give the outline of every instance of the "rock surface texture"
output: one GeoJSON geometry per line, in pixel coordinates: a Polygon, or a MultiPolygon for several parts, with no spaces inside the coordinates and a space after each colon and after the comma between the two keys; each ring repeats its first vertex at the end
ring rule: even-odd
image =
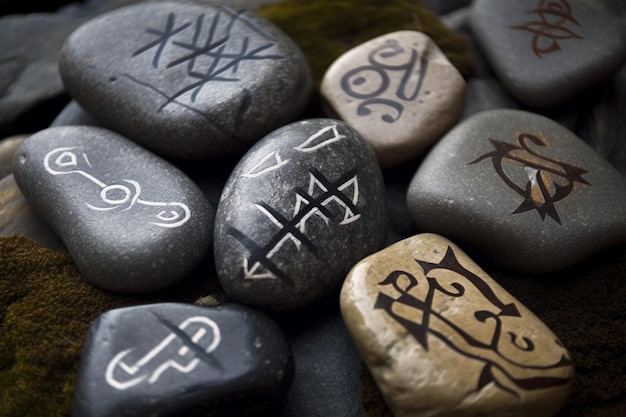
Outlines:
{"type": "Polygon", "coordinates": [[[387,224],[385,215],[383,178],[374,154],[369,146],[354,129],[335,119],[312,119],[293,123],[275,131],[258,142],[242,159],[233,171],[225,186],[217,209],[214,248],[218,278],[225,291],[234,301],[270,309],[285,309],[301,306],[325,295],[338,286],[354,263],[381,248],[385,241],[387,224]]]}
{"type": "Polygon", "coordinates": [[[294,119],[306,107],[311,91],[311,78],[307,60],[296,45],[274,25],[249,11],[238,12],[220,4],[199,6],[187,3],[159,2],[128,6],[108,13],[91,20],[72,33],[64,45],[59,65],[63,81],[70,95],[105,126],[122,134],[163,156],[196,159],[242,153],[264,135],[294,119]]]}
{"type": "Polygon", "coordinates": [[[270,319],[260,312],[234,304],[228,304],[216,307],[201,307],[185,304],[164,303],[111,310],[101,315],[92,325],[86,338],[80,363],[74,397],[72,415],[78,417],[136,416],[141,415],[155,417],[189,415],[227,415],[231,412],[249,415],[275,407],[280,402],[291,382],[293,362],[289,346],[280,328],[270,319]]]}
{"type": "Polygon", "coordinates": [[[214,210],[196,185],[183,173],[169,163],[120,135],[102,128],[82,126],[49,128],[29,137],[20,147],[14,157],[14,177],[27,200],[63,241],[87,281],[106,290],[125,292],[144,292],[164,287],[184,277],[209,253],[212,240],[214,210]]]}
{"type": "Polygon", "coordinates": [[[583,0],[528,0],[522,1],[474,0],[470,17],[473,32],[490,64],[510,93],[520,101],[535,108],[545,108],[559,104],[595,84],[607,79],[620,69],[626,58],[626,38],[620,21],[603,9],[601,2],[588,3],[583,0]]]}
{"type": "Polygon", "coordinates": [[[494,262],[506,267],[525,272],[539,273],[553,271],[575,263],[594,253],[611,246],[626,242],[626,180],[618,171],[573,133],[551,119],[522,110],[492,110],[479,113],[459,124],[434,147],[415,173],[407,192],[408,207],[420,230],[437,233],[469,246],[494,262]]]}
{"type": "Polygon", "coordinates": [[[428,36],[417,31],[399,31],[380,36],[356,47],[340,56],[327,70],[321,85],[321,92],[330,108],[328,113],[339,118],[357,130],[373,148],[382,166],[387,167],[398,165],[423,154],[428,147],[456,122],[463,108],[465,85],[463,77],[428,36]]]}
{"type": "Polygon", "coordinates": [[[344,320],[370,371],[395,417],[477,416],[496,417],[548,417],[557,414],[568,397],[573,383],[574,367],[567,350],[549,328],[538,318],[492,279],[457,246],[439,235],[420,234],[397,243],[359,262],[348,275],[341,291],[341,307],[344,320]]]}

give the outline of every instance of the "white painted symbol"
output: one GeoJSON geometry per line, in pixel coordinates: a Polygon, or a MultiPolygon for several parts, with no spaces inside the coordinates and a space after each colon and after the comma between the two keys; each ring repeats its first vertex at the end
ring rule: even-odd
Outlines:
{"type": "Polygon", "coordinates": [[[214,321],[204,316],[195,316],[187,319],[177,327],[190,340],[184,340],[173,331],[152,349],[142,357],[130,364],[126,362],[129,356],[135,349],[131,348],[119,352],[108,364],[105,375],[105,379],[110,386],[118,390],[125,390],[142,383],[155,384],[163,374],[170,369],[186,374],[192,372],[201,361],[194,348],[201,349],[205,355],[215,350],[220,343],[221,337],[220,329],[214,321]]]}
{"type": "Polygon", "coordinates": [[[309,137],[306,141],[294,148],[298,151],[308,153],[313,152],[321,148],[329,145],[342,139],[346,138],[346,136],[339,133],[337,129],[337,124],[333,124],[335,125],[325,127],[309,137]],[[329,131],[333,136],[326,135],[329,131]]]}
{"type": "MultiPolygon", "coordinates": [[[[328,189],[319,180],[316,176],[310,173],[310,178],[307,196],[303,196],[299,194],[296,195],[296,203],[294,209],[294,217],[299,214],[304,206],[310,204],[309,198],[314,195],[315,189],[318,188],[324,193],[328,193],[328,189]]],[[[332,201],[344,208],[344,218],[338,225],[345,225],[354,222],[360,218],[361,214],[355,214],[347,204],[336,194],[332,193],[329,197],[322,201],[320,205],[324,207],[328,206],[332,201]]],[[[351,201],[355,207],[359,198],[359,194],[358,179],[356,175],[336,188],[345,194],[344,190],[351,186],[353,187],[353,191],[351,201]]],[[[313,207],[308,211],[297,225],[300,231],[304,233],[307,220],[314,215],[318,216],[328,225],[330,219],[320,211],[318,207],[313,207]]]]}
{"type": "Polygon", "coordinates": [[[75,151],[76,147],[61,147],[48,152],[44,159],[44,167],[51,175],[78,174],[86,178],[101,188],[99,196],[105,206],[101,206],[84,202],[86,206],[95,211],[107,211],[118,209],[125,211],[130,209],[136,204],[162,209],[153,216],[159,221],[147,222],[161,227],[172,228],[179,227],[188,221],[191,216],[191,211],[186,204],[179,202],[156,202],[140,199],[141,187],[137,181],[125,179],[121,183],[107,184],[89,173],[84,169],[79,169],[79,163],[85,162],[88,167],[92,167],[86,153],[80,153],[81,159],[75,151]]]}
{"type": "Polygon", "coordinates": [[[276,274],[267,268],[263,263],[269,261],[289,242],[293,243],[299,252],[303,243],[310,247],[314,245],[305,235],[307,221],[314,216],[321,218],[330,227],[330,218],[321,211],[332,203],[337,204],[344,209],[343,219],[338,222],[339,227],[356,221],[361,217],[360,213],[355,213],[359,199],[359,187],[358,178],[356,173],[349,179],[338,186],[317,177],[315,172],[310,172],[308,190],[304,193],[296,192],[293,216],[290,220],[276,218],[283,216],[271,212],[271,208],[262,204],[252,204],[279,229],[275,237],[278,241],[262,248],[263,256],[258,256],[254,250],[250,259],[244,256],[243,263],[244,279],[277,279],[276,274]],[[349,191],[350,187],[352,190],[351,197],[349,191]]]}
{"type": "Polygon", "coordinates": [[[251,178],[255,178],[277,169],[288,163],[290,159],[282,160],[278,151],[274,151],[266,155],[245,174],[241,175],[244,177],[251,178]],[[268,165],[267,163],[273,156],[275,163],[272,165],[268,165]]]}

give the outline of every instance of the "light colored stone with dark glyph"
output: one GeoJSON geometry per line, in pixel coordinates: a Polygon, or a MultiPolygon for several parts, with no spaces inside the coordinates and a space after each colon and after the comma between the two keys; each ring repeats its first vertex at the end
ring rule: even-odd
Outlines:
{"type": "Polygon", "coordinates": [[[198,159],[242,153],[267,133],[295,119],[307,104],[311,91],[311,75],[307,60],[297,45],[272,23],[249,11],[236,11],[222,3],[198,5],[187,2],[155,2],[129,6],[106,13],[91,20],[73,32],[63,47],[59,64],[60,72],[69,94],[104,126],[118,132],[163,156],[181,158],[198,159]]]}
{"type": "Polygon", "coordinates": [[[460,417],[471,416],[494,417],[551,417],[560,410],[569,396],[574,376],[574,366],[567,350],[549,328],[536,316],[491,278],[456,245],[440,235],[421,234],[406,239],[364,259],[350,271],[342,288],[340,302],[344,320],[363,358],[394,416],[399,417],[460,417]]]}
{"type": "Polygon", "coordinates": [[[51,127],[32,135],[20,146],[14,157],[14,177],[25,197],[36,212],[52,228],[65,244],[85,280],[97,286],[111,291],[133,293],[150,291],[162,288],[184,278],[208,255],[212,240],[214,211],[198,187],[181,171],[166,161],[120,135],[102,128],[87,126],[51,127]]]}
{"type": "Polygon", "coordinates": [[[440,234],[470,247],[480,254],[505,267],[525,272],[540,273],[555,271],[575,263],[602,249],[626,242],[626,180],[617,170],[572,132],[549,118],[527,111],[502,109],[481,112],[463,121],[441,139],[420,165],[408,188],[407,199],[409,210],[420,230],[440,234]]]}
{"type": "Polygon", "coordinates": [[[528,0],[522,1],[476,0],[472,3],[470,18],[474,36],[495,72],[512,95],[525,104],[537,108],[545,108],[559,104],[592,86],[611,77],[624,64],[626,57],[626,40],[619,14],[613,14],[600,2],[589,2],[585,0],[528,0]]]}
{"type": "Polygon", "coordinates": [[[320,118],[294,122],[267,135],[247,152],[232,172],[223,190],[216,214],[214,249],[218,278],[226,294],[234,301],[266,309],[278,310],[301,307],[328,294],[339,287],[349,269],[359,260],[383,247],[387,231],[383,177],[373,151],[354,129],[338,120],[320,118]]]}
{"type": "Polygon", "coordinates": [[[398,31],[375,38],[350,50],[338,58],[327,71],[321,84],[321,92],[328,106],[328,112],[355,128],[373,148],[382,166],[387,167],[401,164],[419,156],[448,129],[456,122],[463,108],[465,84],[463,77],[428,36],[417,31],[398,31]]]}

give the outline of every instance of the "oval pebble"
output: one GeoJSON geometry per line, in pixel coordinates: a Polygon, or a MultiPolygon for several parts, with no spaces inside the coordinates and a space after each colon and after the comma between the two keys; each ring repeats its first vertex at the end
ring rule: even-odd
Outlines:
{"type": "Polygon", "coordinates": [[[74,395],[72,415],[78,417],[138,416],[164,417],[169,416],[196,416],[255,415],[260,412],[274,409],[284,396],[292,380],[293,360],[290,348],[282,331],[274,321],[261,312],[232,303],[211,307],[174,303],[161,303],[110,310],[103,314],[92,324],[83,347],[74,395]]]}
{"type": "Polygon", "coordinates": [[[325,295],[338,286],[352,266],[365,256],[381,248],[385,241],[387,227],[382,172],[371,148],[354,129],[337,120],[323,118],[300,121],[281,128],[262,139],[247,153],[233,171],[225,186],[217,208],[214,247],[218,277],[225,291],[234,301],[269,309],[286,309],[305,305],[325,295]]]}
{"type": "Polygon", "coordinates": [[[134,5],[112,11],[90,20],[71,34],[64,45],[59,64],[61,76],[69,94],[87,111],[109,128],[166,157],[197,159],[242,153],[264,135],[294,119],[307,105],[312,86],[310,70],[306,59],[295,43],[272,23],[251,12],[234,10],[225,5],[213,4],[196,5],[178,2],[159,2],[134,5]]]}
{"type": "Polygon", "coordinates": [[[14,157],[14,175],[19,188],[38,214],[45,220],[64,242],[85,280],[99,287],[116,292],[143,292],[155,290],[174,283],[190,272],[208,254],[212,240],[214,211],[198,187],[181,171],[166,161],[120,135],[102,128],[84,126],[50,127],[31,136],[20,146],[14,157]]]}

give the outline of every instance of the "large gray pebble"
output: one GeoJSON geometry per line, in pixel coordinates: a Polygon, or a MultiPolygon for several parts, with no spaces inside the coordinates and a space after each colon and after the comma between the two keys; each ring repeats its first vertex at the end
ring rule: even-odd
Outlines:
{"type": "Polygon", "coordinates": [[[556,122],[541,115],[519,110],[491,110],[476,114],[458,125],[435,146],[419,167],[409,187],[407,199],[412,216],[421,230],[436,233],[463,244],[495,262],[512,269],[534,273],[551,272],[575,263],[592,254],[610,246],[626,242],[626,180],[618,171],[573,133],[556,122]]]}
{"type": "Polygon", "coordinates": [[[174,283],[193,270],[207,254],[212,240],[214,210],[196,185],[183,173],[166,161],[116,133],[98,127],[71,126],[49,128],[29,137],[16,152],[14,159],[14,175],[19,188],[38,214],[48,223],[64,242],[85,280],[104,289],[120,292],[144,292],[158,289],[174,283]]]}
{"type": "Polygon", "coordinates": [[[90,21],[72,33],[63,47],[59,66],[62,78],[70,95],[105,126],[117,131],[159,154],[168,157],[197,159],[242,153],[264,135],[296,118],[308,103],[311,90],[311,74],[305,57],[292,40],[270,22],[248,11],[238,12],[224,5],[196,5],[188,3],[158,2],[127,6],[104,14],[90,21]]]}
{"type": "Polygon", "coordinates": [[[331,119],[311,119],[290,124],[266,136],[247,153],[233,171],[224,188],[216,215],[214,247],[218,278],[228,296],[238,302],[269,309],[287,309],[305,305],[325,295],[340,284],[351,267],[362,258],[383,247],[387,232],[384,187],[381,169],[371,148],[354,129],[339,121],[331,119]]]}

